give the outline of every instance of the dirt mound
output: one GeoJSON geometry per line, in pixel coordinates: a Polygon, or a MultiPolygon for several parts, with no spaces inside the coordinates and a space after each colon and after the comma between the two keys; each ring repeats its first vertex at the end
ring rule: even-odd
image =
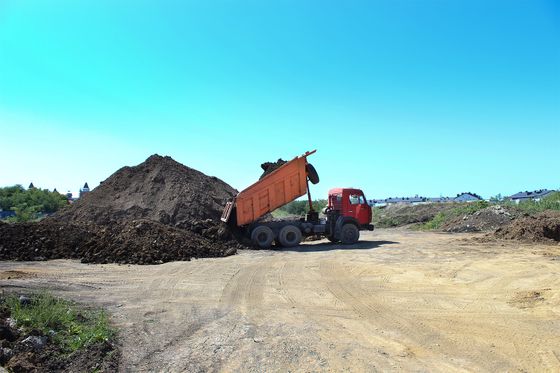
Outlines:
{"type": "Polygon", "coordinates": [[[526,216],[516,219],[506,226],[498,229],[494,232],[488,235],[487,238],[491,239],[495,238],[545,243],[560,242],[560,211],[546,211],[535,215],[526,216]]]}
{"type": "Polygon", "coordinates": [[[132,220],[113,225],[107,226],[96,232],[97,238],[86,243],[80,256],[83,262],[102,263],[115,262],[119,263],[154,264],[178,260],[188,260],[192,257],[220,257],[234,254],[238,246],[237,242],[228,242],[216,240],[214,235],[208,238],[191,231],[168,226],[148,220],[132,220]]]}
{"type": "Polygon", "coordinates": [[[85,226],[80,226],[72,224],[52,223],[47,223],[43,222],[37,223],[0,224],[0,260],[41,260],[63,258],[79,258],[79,251],[76,249],[82,247],[84,243],[96,236],[93,231],[85,226]]]}
{"type": "Polygon", "coordinates": [[[117,220],[149,219],[168,225],[175,225],[194,220],[212,219],[218,221],[226,202],[237,194],[236,190],[226,183],[215,177],[211,177],[177,162],[170,157],[163,157],[156,154],[149,157],[145,162],[133,167],[122,167],[91,192],[87,193],[68,209],[63,210],[51,217],[52,220],[67,222],[84,222],[105,225],[117,220]]]}
{"type": "Polygon", "coordinates": [[[237,191],[216,177],[211,177],[181,164],[168,157],[153,155],[138,166],[121,168],[100,185],[68,208],[38,223],[14,224],[0,224],[0,260],[41,260],[63,258],[77,258],[84,262],[101,263],[115,262],[120,263],[151,264],[177,260],[188,260],[192,257],[219,257],[234,254],[240,245],[229,228],[219,220],[226,201],[236,195],[237,191]]]}
{"type": "Polygon", "coordinates": [[[406,225],[416,223],[423,223],[433,219],[436,214],[449,210],[456,206],[451,203],[431,203],[427,204],[414,205],[406,204],[400,204],[390,205],[384,208],[379,209],[375,209],[373,219],[374,225],[381,227],[393,227],[406,225]]]}
{"type": "Polygon", "coordinates": [[[45,220],[38,223],[6,224],[0,225],[0,260],[41,260],[67,258],[73,258],[92,263],[108,263],[155,264],[178,260],[189,260],[193,257],[219,257],[234,254],[240,245],[232,239],[227,230],[214,224],[212,229],[208,228],[201,234],[189,230],[172,227],[156,222],[147,220],[134,220],[117,222],[104,226],[83,223],[69,224],[45,220]]]}
{"type": "Polygon", "coordinates": [[[441,229],[447,232],[473,232],[494,230],[502,226],[509,224],[516,216],[516,214],[509,211],[503,207],[498,205],[494,205],[475,212],[469,215],[459,216],[448,222],[444,223],[441,229]]]}

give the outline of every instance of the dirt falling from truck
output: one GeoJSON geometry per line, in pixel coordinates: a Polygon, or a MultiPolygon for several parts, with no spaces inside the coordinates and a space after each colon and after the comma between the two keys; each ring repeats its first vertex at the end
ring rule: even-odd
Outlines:
{"type": "Polygon", "coordinates": [[[260,177],[259,179],[263,178],[277,169],[287,163],[288,162],[280,158],[275,162],[266,162],[261,164],[261,168],[262,168],[264,172],[263,173],[260,177]]]}
{"type": "Polygon", "coordinates": [[[237,194],[236,190],[218,178],[209,176],[179,163],[168,157],[154,155],[135,167],[123,167],[74,204],[56,214],[37,223],[17,224],[0,224],[0,259],[33,260],[64,258],[78,258],[85,262],[104,263],[110,262],[148,264],[179,260],[188,260],[192,257],[215,257],[232,255],[240,246],[228,228],[219,221],[225,202],[237,194]]]}

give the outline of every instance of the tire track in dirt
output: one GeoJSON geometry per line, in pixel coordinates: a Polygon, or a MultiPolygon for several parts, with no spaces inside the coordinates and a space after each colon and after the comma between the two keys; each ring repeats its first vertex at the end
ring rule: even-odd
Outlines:
{"type": "Polygon", "coordinates": [[[222,290],[222,294],[219,301],[220,307],[231,308],[235,308],[239,309],[245,313],[257,313],[262,311],[263,295],[263,290],[265,283],[265,274],[266,268],[258,264],[253,264],[239,269],[230,279],[222,290]]]}
{"type": "MultiPolygon", "coordinates": [[[[343,269],[332,261],[322,261],[321,266],[321,272],[327,280],[328,286],[333,295],[354,309],[358,315],[374,325],[379,326],[394,333],[392,337],[400,341],[394,340],[399,344],[403,344],[414,353],[417,359],[429,366],[430,360],[439,359],[440,354],[427,346],[453,346],[454,350],[463,352],[461,356],[456,356],[458,360],[468,357],[471,367],[476,366],[478,370],[484,370],[484,362],[477,353],[472,353],[472,346],[465,346],[457,345],[451,340],[445,337],[440,333],[423,322],[418,322],[399,315],[403,313],[391,308],[385,303],[381,303],[354,284],[343,269]]],[[[463,367],[446,361],[441,363],[442,371],[464,371],[463,367]]]]}

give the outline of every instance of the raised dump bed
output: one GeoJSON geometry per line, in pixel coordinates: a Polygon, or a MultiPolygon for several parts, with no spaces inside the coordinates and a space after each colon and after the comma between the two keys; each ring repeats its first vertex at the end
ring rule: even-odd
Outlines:
{"type": "Polygon", "coordinates": [[[308,181],[315,184],[319,182],[319,178],[313,166],[307,162],[307,157],[316,151],[312,151],[295,158],[278,168],[241,192],[232,201],[227,203],[221,219],[230,225],[239,227],[245,236],[251,239],[254,244],[262,248],[268,248],[274,243],[278,246],[290,247],[298,245],[305,236],[325,237],[334,242],[340,242],[344,244],[353,244],[359,240],[359,230],[373,230],[371,223],[371,209],[362,191],[354,188],[334,188],[329,191],[328,205],[324,212],[323,219],[312,207],[308,181]],[[258,220],[264,215],[308,193],[309,210],[305,218],[286,220],[264,221],[258,220]]]}
{"type": "Polygon", "coordinates": [[[307,179],[309,174],[312,182],[319,180],[314,169],[307,161],[307,157],[316,151],[306,152],[306,153],[293,159],[272,172],[239,193],[232,202],[228,202],[224,210],[221,220],[227,223],[231,218],[232,212],[235,212],[235,224],[239,226],[243,226],[254,222],[266,214],[306,194],[307,192],[307,179]]]}

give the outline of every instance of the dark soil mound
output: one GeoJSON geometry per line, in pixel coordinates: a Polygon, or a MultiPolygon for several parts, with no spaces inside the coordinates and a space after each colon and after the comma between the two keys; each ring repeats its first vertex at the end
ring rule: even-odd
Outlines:
{"type": "Polygon", "coordinates": [[[63,258],[77,258],[84,262],[101,263],[115,262],[120,263],[151,264],[177,260],[188,260],[192,257],[219,257],[234,254],[239,245],[229,228],[219,221],[225,202],[238,193],[225,182],[180,164],[169,157],[153,155],[140,165],[133,167],[124,167],[113,174],[99,186],[68,208],[38,223],[14,224],[0,224],[0,260],[41,260],[63,258]]]}
{"type": "Polygon", "coordinates": [[[178,260],[188,260],[192,257],[219,257],[234,254],[240,245],[232,239],[227,229],[213,223],[200,234],[192,231],[168,226],[157,222],[146,220],[135,220],[116,222],[110,225],[102,226],[82,223],[67,224],[45,220],[38,223],[12,224],[0,224],[0,260],[41,260],[65,258],[73,258],[92,263],[110,263],[155,264],[178,260]]]}
{"type": "Polygon", "coordinates": [[[494,205],[475,212],[469,215],[459,216],[452,220],[447,222],[442,226],[442,230],[448,232],[468,232],[491,231],[508,224],[516,217],[516,214],[509,211],[503,207],[498,205],[494,205]]]}
{"type": "Polygon", "coordinates": [[[194,220],[214,219],[218,222],[226,202],[237,194],[236,190],[218,178],[209,176],[179,163],[168,157],[152,155],[145,162],[133,167],[124,167],[117,171],[91,192],[87,193],[68,209],[63,210],[51,217],[55,221],[96,223],[103,225],[117,220],[148,219],[170,225],[175,225],[194,220]]]}
{"type": "Polygon", "coordinates": [[[486,237],[493,238],[506,239],[545,243],[560,242],[560,211],[547,211],[535,215],[522,217],[514,220],[508,225],[498,229],[486,237]]]}
{"type": "Polygon", "coordinates": [[[239,245],[235,242],[228,242],[216,240],[216,236],[210,234],[208,238],[191,231],[168,226],[148,220],[134,220],[107,226],[96,232],[96,239],[85,243],[81,256],[83,262],[102,263],[115,262],[119,263],[154,264],[178,260],[188,260],[192,257],[220,257],[234,254],[239,245]]]}
{"type": "Polygon", "coordinates": [[[79,258],[80,250],[84,243],[96,237],[95,233],[84,225],[80,226],[73,224],[66,224],[43,221],[39,223],[0,224],[0,260],[41,260],[63,258],[79,258]]]}

